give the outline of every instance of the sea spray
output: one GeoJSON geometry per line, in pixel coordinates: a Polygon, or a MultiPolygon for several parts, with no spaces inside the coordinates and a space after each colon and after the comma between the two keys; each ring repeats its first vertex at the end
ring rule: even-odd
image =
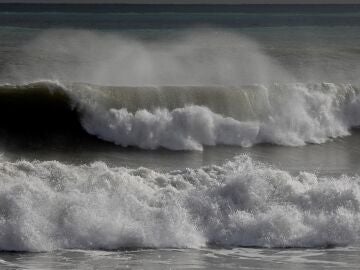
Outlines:
{"type": "Polygon", "coordinates": [[[220,29],[214,29],[194,28],[194,30],[182,31],[171,38],[167,34],[166,38],[142,39],[122,33],[103,33],[95,31],[67,30],[50,30],[42,32],[20,51],[21,65],[5,67],[4,71],[7,75],[0,76],[13,78],[15,83],[32,81],[42,79],[59,80],[63,82],[83,82],[102,85],[129,86],[196,85],[237,85],[274,82],[292,82],[294,77],[284,70],[276,61],[264,53],[258,44],[245,36],[220,29]]]}

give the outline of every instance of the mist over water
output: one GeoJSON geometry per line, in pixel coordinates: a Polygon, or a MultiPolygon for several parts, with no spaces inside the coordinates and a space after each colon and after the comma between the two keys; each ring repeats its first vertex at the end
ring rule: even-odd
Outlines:
{"type": "Polygon", "coordinates": [[[293,29],[273,29],[232,31],[228,29],[200,28],[194,27],[194,30],[181,30],[174,32],[169,31],[144,37],[143,32],[104,32],[93,30],[50,30],[34,32],[35,37],[26,42],[13,59],[2,67],[1,81],[7,83],[31,82],[41,79],[59,80],[63,82],[85,82],[102,85],[128,86],[200,85],[204,86],[217,85],[236,86],[245,84],[281,82],[308,82],[357,83],[360,71],[358,63],[359,58],[357,47],[350,41],[357,38],[357,32],[349,28],[309,29],[305,28],[293,29]],[[332,37],[332,32],[342,33],[338,40],[332,37]]]}
{"type": "Polygon", "coordinates": [[[37,79],[52,79],[64,82],[84,82],[102,85],[129,86],[200,85],[204,86],[217,85],[239,85],[259,83],[282,82],[293,81],[292,77],[277,64],[275,60],[267,56],[255,42],[244,36],[222,30],[198,29],[191,31],[186,31],[172,38],[158,38],[154,40],[143,40],[123,34],[68,30],[49,31],[42,34],[31,43],[26,45],[23,52],[24,61],[22,66],[14,68],[12,76],[16,79],[27,82],[37,79]]]}

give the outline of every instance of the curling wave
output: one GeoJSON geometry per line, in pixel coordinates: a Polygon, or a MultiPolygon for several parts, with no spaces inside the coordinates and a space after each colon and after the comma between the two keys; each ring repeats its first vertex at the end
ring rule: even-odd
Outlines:
{"type": "Polygon", "coordinates": [[[9,131],[22,135],[25,127],[31,133],[48,137],[63,135],[74,138],[95,136],[100,139],[123,146],[132,146],[148,149],[155,149],[161,147],[173,150],[202,150],[204,145],[236,145],[248,147],[260,143],[267,143],[292,146],[299,146],[308,143],[323,143],[332,138],[349,135],[350,129],[360,124],[359,89],[352,84],[305,84],[301,83],[241,86],[237,87],[206,86],[130,87],[109,87],[75,83],[65,86],[51,82],[38,82],[32,84],[17,86],[6,85],[0,87],[0,109],[2,133],[9,131]]]}
{"type": "Polygon", "coordinates": [[[358,244],[360,232],[360,178],[344,176],[338,178],[322,177],[304,172],[294,177],[286,172],[256,162],[245,156],[240,156],[220,166],[213,166],[162,173],[145,168],[132,169],[122,168],[111,168],[100,162],[82,166],[66,165],[56,161],[41,162],[37,161],[0,162],[1,187],[0,192],[0,250],[15,251],[43,251],[72,248],[88,249],[153,248],[169,247],[180,248],[193,248],[215,245],[225,247],[239,246],[274,247],[325,247],[358,244]]]}

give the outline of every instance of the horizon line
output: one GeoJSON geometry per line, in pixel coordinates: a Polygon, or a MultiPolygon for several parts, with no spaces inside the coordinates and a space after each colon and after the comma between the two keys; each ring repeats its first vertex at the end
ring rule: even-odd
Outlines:
{"type": "Polygon", "coordinates": [[[296,5],[312,5],[310,6],[317,5],[360,5],[360,3],[353,3],[349,2],[345,3],[230,3],[232,2],[224,3],[200,3],[202,2],[194,3],[151,3],[147,2],[141,3],[142,2],[136,3],[128,3],[126,2],[122,3],[108,2],[102,3],[96,2],[76,2],[78,3],[70,2],[21,2],[23,1],[15,2],[14,1],[4,2],[0,1],[0,6],[1,4],[26,5],[80,5],[125,5],[129,6],[144,5],[160,5],[164,6],[169,5],[169,6],[174,5],[182,5],[186,6],[197,5],[230,5],[243,6],[266,5],[277,5],[281,6],[296,5]]]}

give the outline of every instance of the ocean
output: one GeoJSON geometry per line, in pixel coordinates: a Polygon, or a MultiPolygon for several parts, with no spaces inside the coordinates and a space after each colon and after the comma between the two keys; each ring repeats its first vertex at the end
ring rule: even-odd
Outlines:
{"type": "Polygon", "coordinates": [[[0,269],[356,269],[360,262],[360,69],[360,5],[70,5],[0,4],[0,269]]]}

